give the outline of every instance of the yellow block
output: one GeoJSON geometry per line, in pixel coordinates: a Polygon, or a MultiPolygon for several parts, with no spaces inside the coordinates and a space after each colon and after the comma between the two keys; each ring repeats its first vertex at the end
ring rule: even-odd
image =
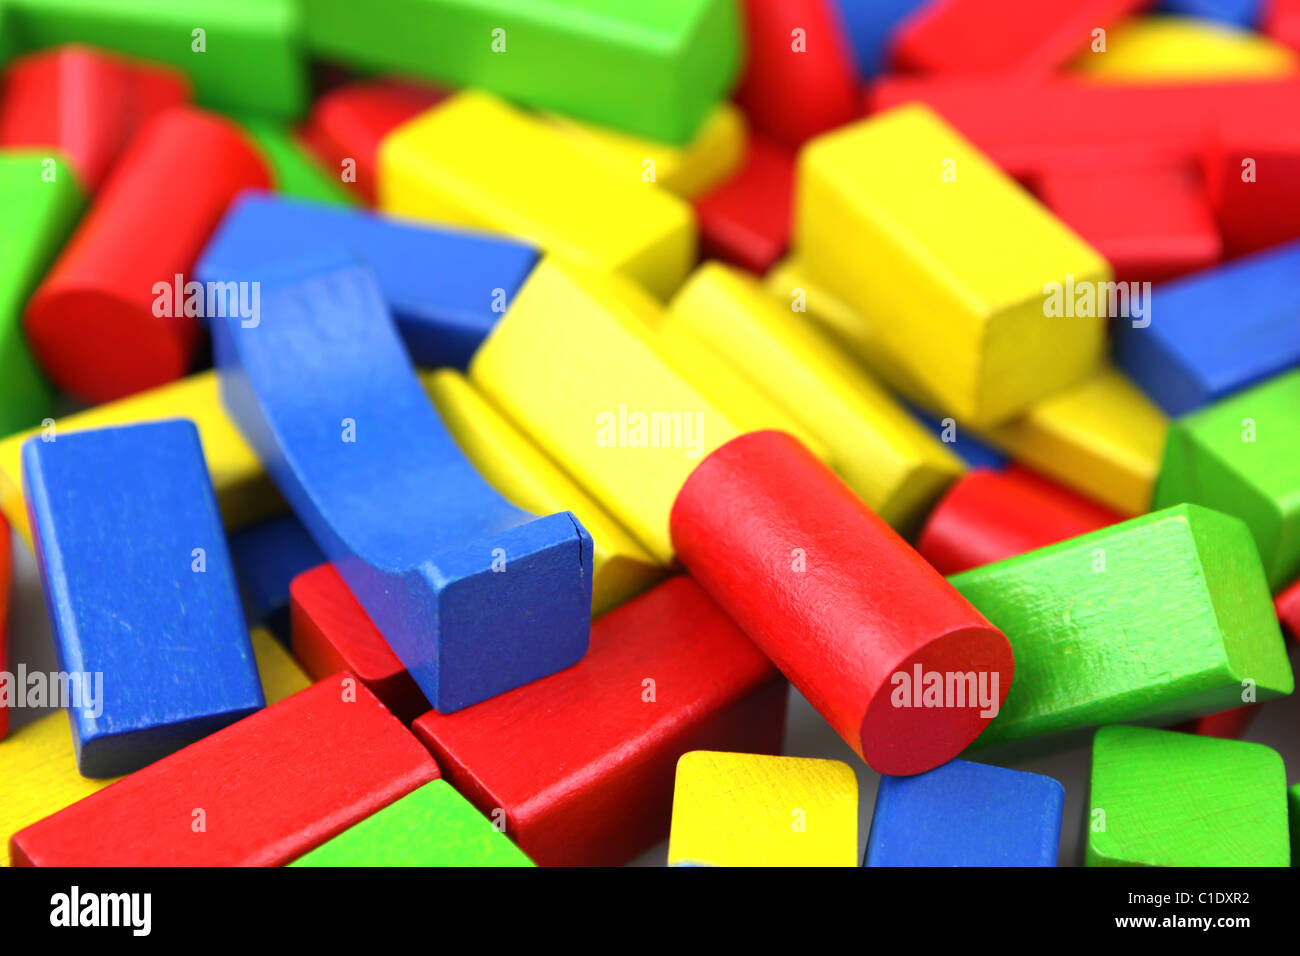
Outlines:
{"type": "Polygon", "coordinates": [[[0,509],[30,547],[32,543],[22,488],[21,447],[26,438],[44,433],[55,439],[61,434],[170,418],[184,418],[193,421],[197,427],[218,504],[227,528],[239,528],[283,509],[283,503],[255,454],[227,414],[221,402],[216,372],[206,371],[160,387],[64,417],[45,429],[37,428],[0,440],[0,509]]]}
{"type": "Polygon", "coordinates": [[[683,754],[677,765],[668,856],[668,865],[837,867],[858,865],[858,784],[853,770],[843,761],[700,751],[683,754]]]}
{"type": "Polygon", "coordinates": [[[422,373],[423,382],[453,438],[481,475],[507,499],[521,509],[542,515],[566,510],[574,513],[594,539],[592,614],[597,617],[646,589],[666,573],[634,538],[535,445],[496,410],[460,373],[450,368],[422,373]]]}
{"type": "Polygon", "coordinates": [[[1128,516],[1148,512],[1153,488],[1161,463],[1168,424],[1167,416],[1123,374],[1107,364],[1083,384],[1042,402],[1021,418],[985,432],[983,436],[1018,460],[1128,516]]]}
{"type": "Polygon", "coordinates": [[[268,706],[286,698],[311,685],[312,681],[282,644],[265,628],[257,627],[251,631],[251,640],[258,668],[262,689],[268,706]]]}
{"type": "Polygon", "coordinates": [[[397,128],[384,139],[379,149],[377,178],[379,209],[401,216],[498,231],[534,242],[546,250],[599,269],[622,272],[662,298],[671,293],[688,270],[695,256],[695,229],[691,207],[668,191],[611,171],[609,166],[569,140],[543,119],[535,118],[485,93],[469,91],[457,95],[397,128]]]}
{"type": "Polygon", "coordinates": [[[1076,284],[1110,280],[1107,262],[926,106],[913,103],[815,138],[799,155],[795,237],[801,259],[829,289],[870,320],[887,349],[929,391],[942,399],[943,411],[974,425],[993,425],[1022,413],[1041,398],[1081,381],[1097,364],[1103,348],[1104,323],[1101,318],[1047,317],[1046,285],[1073,276],[1076,284]]]}
{"type": "Polygon", "coordinates": [[[666,325],[687,327],[757,387],[768,389],[768,395],[828,447],[832,464],[853,490],[890,524],[909,530],[915,525],[935,500],[965,466],[932,435],[859,365],[818,332],[801,314],[788,308],[750,277],[731,267],[711,262],[700,266],[670,303],[666,325]]]}
{"type": "Polygon", "coordinates": [[[1296,72],[1298,57],[1289,48],[1261,33],[1195,18],[1169,17],[1147,17],[1128,20],[1110,30],[1105,51],[1083,53],[1074,63],[1075,69],[1093,78],[1105,81],[1177,82],[1279,77],[1296,72]]]}
{"type": "Polygon", "coordinates": [[[607,165],[616,175],[634,182],[654,183],[685,199],[694,198],[725,179],[739,168],[746,148],[746,126],[742,112],[729,102],[715,108],[693,140],[683,146],[643,139],[603,127],[556,115],[547,117],[567,139],[607,165]]]}
{"type": "Polygon", "coordinates": [[[616,279],[548,256],[531,273],[511,306],[476,355],[469,369],[470,380],[507,418],[545,449],[578,484],[595,497],[662,564],[673,560],[668,521],[673,501],[688,476],[705,456],[740,433],[738,427],[660,357],[640,311],[630,306],[616,279]]]}

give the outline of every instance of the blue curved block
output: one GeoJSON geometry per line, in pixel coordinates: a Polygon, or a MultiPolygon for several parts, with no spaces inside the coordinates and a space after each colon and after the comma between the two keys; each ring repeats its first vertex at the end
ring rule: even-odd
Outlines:
{"type": "Polygon", "coordinates": [[[865,79],[887,72],[889,46],[894,32],[903,21],[926,4],[929,0],[834,0],[854,54],[860,76],[865,79]]]}
{"type": "Polygon", "coordinates": [[[215,350],[225,405],[297,514],[437,711],[455,711],[576,663],[587,650],[591,595],[592,539],[571,512],[536,517],[510,505],[478,475],[455,444],[420,386],[368,268],[354,264],[262,281],[260,322],[247,328],[237,316],[213,322],[215,350]]]}
{"type": "Polygon", "coordinates": [[[34,543],[61,672],[80,685],[81,699],[66,699],[80,773],[93,778],[131,773],[263,707],[264,700],[210,479],[195,426],[190,421],[175,420],[28,439],[23,448],[23,469],[34,543]]]}
{"type": "Polygon", "coordinates": [[[1056,866],[1065,794],[1061,783],[1047,776],[955,759],[931,771],[910,777],[881,777],[866,852],[864,866],[1056,866]]]}
{"type": "Polygon", "coordinates": [[[203,283],[251,281],[271,263],[349,258],[369,265],[413,360],[422,366],[464,368],[537,262],[539,252],[531,246],[513,239],[400,221],[359,209],[249,192],[234,202],[198,260],[194,278],[203,283]]]}
{"type": "Polygon", "coordinates": [[[258,523],[229,536],[229,548],[238,579],[259,623],[265,624],[278,638],[287,643],[290,629],[290,585],[294,577],[325,562],[326,558],[308,531],[294,515],[287,514],[258,523]]]}
{"type": "Polygon", "coordinates": [[[1252,29],[1258,28],[1263,18],[1264,0],[1162,0],[1157,9],[1159,13],[1199,18],[1252,29]]]}
{"type": "Polygon", "coordinates": [[[1134,327],[1131,321],[1119,318],[1114,325],[1114,357],[1117,365],[1172,417],[1183,415],[1300,364],[1300,288],[1295,281],[1300,272],[1300,242],[1292,242],[1158,286],[1153,292],[1147,327],[1134,327]]]}

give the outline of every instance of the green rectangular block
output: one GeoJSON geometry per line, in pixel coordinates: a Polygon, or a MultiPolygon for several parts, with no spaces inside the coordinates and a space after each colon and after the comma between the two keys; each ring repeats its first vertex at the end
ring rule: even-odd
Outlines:
{"type": "Polygon", "coordinates": [[[1240,517],[1246,523],[1258,546],[1271,588],[1278,589],[1300,576],[1300,370],[1284,374],[1200,410],[1171,424],[1154,495],[1155,508],[1187,501],[1240,517]]]}
{"type": "Polygon", "coordinates": [[[312,53],[369,68],[380,68],[458,86],[473,86],[501,94],[521,104],[553,110],[657,140],[680,144],[689,140],[735,80],[742,54],[737,0],[369,0],[303,0],[307,41],[312,53]]]}
{"type": "Polygon", "coordinates": [[[84,43],[175,66],[190,75],[199,104],[222,110],[248,110],[284,117],[301,115],[306,105],[307,85],[298,0],[43,0],[9,0],[12,17],[25,49],[37,49],[68,43],[84,43]]]}
{"type": "Polygon", "coordinates": [[[1086,864],[1090,866],[1221,867],[1232,866],[1288,866],[1291,860],[1285,769],[1280,755],[1261,744],[1139,727],[1113,726],[1101,729],[1094,739],[1087,833],[1086,864]]]}
{"type": "Polygon", "coordinates": [[[297,142],[288,128],[277,122],[254,117],[238,116],[237,120],[255,144],[272,173],[273,184],[277,193],[313,201],[327,202],[342,205],[354,205],[356,202],[339,181],[328,174],[315,162],[297,142]]]}
{"type": "Polygon", "coordinates": [[[292,866],[350,867],[354,866],[419,867],[529,867],[535,864],[444,780],[438,778],[398,800],[295,861],[292,866]]]}
{"type": "Polygon", "coordinates": [[[28,151],[0,151],[0,438],[36,425],[54,412],[55,393],[38,368],[26,342],[22,326],[22,314],[29,296],[43,277],[77,221],[85,200],[70,168],[59,159],[44,153],[28,151]]]}
{"type": "Polygon", "coordinates": [[[1293,690],[1293,676],[1260,561],[1249,533],[1240,520],[1194,505],[1180,505],[948,578],[955,588],[1007,636],[1014,654],[1015,675],[1003,706],[973,747],[1034,740],[1035,750],[1059,749],[1079,743],[1082,732],[1109,723],[1169,723],[1287,694],[1293,690]]]}

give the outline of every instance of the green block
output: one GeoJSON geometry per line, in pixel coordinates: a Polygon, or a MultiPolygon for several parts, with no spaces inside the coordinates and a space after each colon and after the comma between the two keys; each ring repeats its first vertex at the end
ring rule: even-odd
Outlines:
{"type": "Polygon", "coordinates": [[[1186,501],[1201,504],[1243,519],[1258,545],[1271,588],[1278,589],[1300,575],[1300,370],[1287,373],[1193,413],[1171,425],[1154,494],[1155,508],[1186,501]]]}
{"type": "Polygon", "coordinates": [[[25,47],[32,50],[76,41],[175,66],[189,75],[199,104],[222,110],[249,110],[277,116],[299,116],[306,106],[307,86],[299,4],[294,0],[36,0],[9,0],[25,47]],[[201,37],[193,31],[202,30],[202,53],[196,50],[201,37]]]}
{"type": "Polygon", "coordinates": [[[1290,694],[1294,686],[1292,672],[1259,558],[1247,529],[1239,520],[1198,506],[1184,504],[948,578],[954,587],[1006,635],[1014,652],[1015,676],[1002,708],[972,747],[1033,740],[1038,750],[1076,745],[1082,732],[1107,723],[1169,723],[1259,700],[1290,694]]]}
{"type": "Polygon", "coordinates": [[[1101,729],[1094,739],[1085,864],[1092,866],[1221,867],[1232,866],[1288,866],[1291,860],[1285,770],[1281,757],[1271,748],[1254,743],[1139,727],[1113,726],[1101,729]]]}
{"type": "Polygon", "coordinates": [[[398,800],[295,861],[291,866],[486,867],[529,867],[535,864],[444,780],[439,778],[398,800]]]}
{"type": "Polygon", "coordinates": [[[76,222],[85,201],[70,168],[63,161],[44,153],[25,151],[0,151],[0,438],[38,424],[54,410],[55,392],[40,372],[26,342],[21,321],[26,302],[53,261],[76,222]]]}
{"type": "Polygon", "coordinates": [[[239,116],[237,120],[255,144],[272,172],[275,189],[278,193],[303,199],[351,206],[356,202],[339,181],[327,174],[300,146],[286,127],[276,122],[257,118],[239,116]]]}
{"type": "Polygon", "coordinates": [[[473,86],[492,91],[524,104],[553,110],[656,140],[682,144],[692,137],[716,103],[730,90],[740,64],[741,40],[736,0],[371,0],[304,0],[306,38],[312,53],[366,67],[378,67],[457,86],[473,86]]]}
{"type": "Polygon", "coordinates": [[[1291,851],[1292,861],[1300,860],[1300,783],[1288,790],[1288,796],[1291,842],[1291,851]]]}

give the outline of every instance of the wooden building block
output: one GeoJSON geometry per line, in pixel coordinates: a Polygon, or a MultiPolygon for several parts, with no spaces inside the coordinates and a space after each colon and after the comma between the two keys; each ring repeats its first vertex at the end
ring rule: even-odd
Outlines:
{"type": "Polygon", "coordinates": [[[532,246],[507,238],[405,222],[363,211],[252,193],[238,198],[206,244],[194,271],[200,282],[254,281],[271,264],[352,256],[370,267],[414,362],[426,365],[464,367],[510,303],[539,258],[532,246]]]}
{"type": "Polygon", "coordinates": [[[737,6],[730,0],[661,0],[652,4],[630,4],[615,0],[537,0],[524,4],[509,0],[380,0],[362,8],[349,0],[306,0],[304,7],[308,43],[313,53],[367,68],[377,68],[454,85],[489,90],[527,106],[544,108],[647,137],[678,143],[687,142],[733,83],[742,51],[737,6]]]}
{"type": "Polygon", "coordinates": [[[669,192],[611,172],[603,161],[593,158],[551,126],[486,93],[462,92],[393,131],[381,144],[378,159],[378,200],[381,210],[399,216],[501,232],[594,267],[626,274],[662,298],[673,292],[691,265],[695,254],[695,230],[689,206],[669,192]],[[528,156],[528,176],[520,176],[519,160],[528,156]]]}
{"type": "Polygon", "coordinates": [[[1291,859],[1285,769],[1278,753],[1262,745],[1132,726],[1103,727],[1094,738],[1086,854],[1087,866],[1154,866],[1179,867],[1288,866],[1291,859]]]}
{"type": "Polygon", "coordinates": [[[449,782],[488,818],[505,820],[505,832],[537,865],[618,865],[631,859],[669,834],[674,769],[680,756],[690,750],[715,747],[773,754],[781,749],[787,687],[772,665],[689,577],[677,575],[593,623],[591,651],[577,666],[454,715],[424,714],[413,728],[435,755],[449,782]]]}
{"type": "Polygon", "coordinates": [[[1265,0],[1265,8],[1262,19],[1262,29],[1267,34],[1293,50],[1300,52],[1300,0],[1265,0]]]}
{"type": "Polygon", "coordinates": [[[789,241],[794,174],[794,157],[790,150],[751,132],[746,143],[743,164],[730,178],[695,200],[694,209],[699,228],[702,257],[726,261],[760,274],[766,272],[785,252],[789,241]]]}
{"type": "Polygon", "coordinates": [[[12,835],[9,847],[14,864],[50,866],[190,866],[283,865],[440,775],[432,758],[366,688],[349,675],[339,674],[266,708],[12,835]]]}
{"type": "Polygon", "coordinates": [[[1055,867],[1057,863],[1065,795],[1064,787],[1052,777],[955,759],[926,773],[910,777],[882,777],[877,793],[864,864],[869,867],[963,866],[986,867],[1055,867]]]}
{"type": "Polygon", "coordinates": [[[924,6],[929,0],[875,0],[869,4],[858,0],[834,0],[843,25],[851,44],[860,76],[867,78],[886,71],[888,50],[892,44],[895,31],[910,15],[924,6]]]}
{"type": "Polygon", "coordinates": [[[1006,633],[1016,657],[1016,681],[1001,710],[978,742],[979,746],[1041,738],[1034,742],[1061,750],[1073,744],[1082,732],[1106,723],[1129,721],[1168,723],[1241,705],[1247,687],[1262,701],[1290,693],[1294,682],[1257,554],[1246,527],[1237,519],[1193,505],[1180,505],[949,578],[954,587],[1006,633]]]}
{"type": "Polygon", "coordinates": [[[1104,52],[1083,52],[1073,63],[1077,71],[1097,81],[1168,82],[1282,77],[1295,74],[1300,61],[1293,52],[1281,44],[1251,29],[1189,17],[1153,16],[1134,18],[1116,26],[1109,31],[1104,52]]]}
{"type": "Polygon", "coordinates": [[[957,427],[955,420],[950,417],[937,418],[914,406],[910,406],[909,410],[918,421],[929,431],[941,440],[947,448],[971,468],[1001,469],[1007,462],[1006,456],[996,449],[974,437],[966,431],[957,427]]]}
{"type": "Polygon", "coordinates": [[[186,372],[197,344],[198,328],[183,279],[228,204],[241,189],[270,186],[263,162],[238,128],[223,118],[190,109],[175,109],[159,115],[133,140],[53,267],[27,305],[23,326],[39,363],[59,387],[88,402],[104,402],[179,378],[186,372]]]}
{"type": "Polygon", "coordinates": [[[1095,316],[1049,315],[1048,284],[1073,281],[1075,286],[1110,281],[1110,269],[1101,256],[1038,204],[933,111],[913,104],[821,136],[800,154],[796,238],[802,259],[828,287],[860,312],[871,316],[879,337],[917,379],[943,401],[942,410],[974,426],[997,424],[1022,412],[1037,401],[1083,380],[1099,361],[1104,337],[1103,320],[1095,316]],[[998,242],[989,242],[989,224],[998,223],[998,242]],[[935,340],[947,343],[939,354],[929,347],[935,340]]]}
{"type": "Polygon", "coordinates": [[[402,797],[290,864],[294,866],[343,867],[528,867],[534,864],[486,818],[444,780],[437,779],[402,797]]]}
{"type": "Polygon", "coordinates": [[[446,369],[422,374],[423,381],[448,431],[480,475],[511,503],[523,510],[544,515],[562,510],[572,512],[592,536],[592,617],[601,615],[652,585],[666,574],[666,568],[654,560],[639,543],[526,436],[519,431],[456,370],[446,369]]]}
{"type": "Polygon", "coordinates": [[[1247,524],[1261,555],[1270,586],[1277,590],[1300,575],[1300,418],[1300,369],[1279,376],[1175,422],[1170,429],[1154,497],[1154,507],[1166,507],[1186,500],[1238,517],[1247,524]]]}
{"type": "MultiPolygon", "coordinates": [[[[0,671],[8,671],[7,630],[7,623],[12,573],[12,546],[10,529],[4,518],[0,514],[0,671]]],[[[7,735],[9,722],[7,701],[0,700],[0,741],[7,735]]]]}
{"type": "Polygon", "coordinates": [[[858,843],[858,781],[852,768],[840,761],[698,750],[683,755],[677,765],[668,856],[668,866],[791,867],[856,866],[858,843]]]}
{"type": "Polygon", "coordinates": [[[1241,737],[1249,727],[1258,713],[1258,708],[1252,704],[1204,716],[1174,726],[1170,729],[1181,732],[1223,738],[1236,739],[1241,737]]]}
{"type": "Polygon", "coordinates": [[[586,652],[592,589],[592,539],[569,511],[538,517],[513,507],[485,482],[464,457],[425,396],[370,272],[364,266],[346,265],[264,280],[260,322],[247,326],[237,315],[215,319],[213,329],[224,402],[298,516],[337,568],[436,710],[453,711],[574,664],[586,652]]]}
{"type": "Polygon", "coordinates": [[[264,624],[271,632],[287,643],[290,631],[290,584],[296,576],[325,562],[326,558],[304,526],[291,514],[283,514],[229,535],[228,544],[234,569],[248,608],[253,611],[255,623],[264,624]]]}
{"type": "Polygon", "coordinates": [[[1162,0],[1155,6],[1159,12],[1173,15],[1191,17],[1243,27],[1254,28],[1259,25],[1271,0],[1162,0]]]}
{"type": "Polygon", "coordinates": [[[309,687],[313,681],[277,638],[266,628],[256,627],[251,630],[250,637],[256,660],[259,679],[267,706],[273,705],[309,687]]]}
{"type": "Polygon", "coordinates": [[[1229,255],[1236,256],[1261,250],[1300,238],[1300,184],[1300,131],[1295,124],[1287,122],[1263,124],[1250,112],[1228,115],[1217,127],[1207,147],[1204,164],[1210,199],[1229,255]]]}
{"type": "Polygon", "coordinates": [[[285,124],[257,116],[240,115],[236,118],[244,131],[253,141],[270,174],[271,185],[277,193],[298,199],[346,206],[356,203],[355,195],[346,189],[337,175],[325,171],[285,124]]]}
{"type": "Polygon", "coordinates": [[[30,506],[38,562],[60,668],[75,680],[64,703],[72,725],[79,769],[87,776],[106,777],[133,771],[241,719],[264,703],[226,545],[195,425],[178,420],[57,436],[54,441],[29,440],[23,448],[24,484],[30,506]],[[110,550],[116,557],[110,566],[103,557],[110,550]]]}
{"type": "Polygon", "coordinates": [[[1300,642],[1300,579],[1298,579],[1277,596],[1275,603],[1276,610],[1281,624],[1296,640],[1300,642]]]}

